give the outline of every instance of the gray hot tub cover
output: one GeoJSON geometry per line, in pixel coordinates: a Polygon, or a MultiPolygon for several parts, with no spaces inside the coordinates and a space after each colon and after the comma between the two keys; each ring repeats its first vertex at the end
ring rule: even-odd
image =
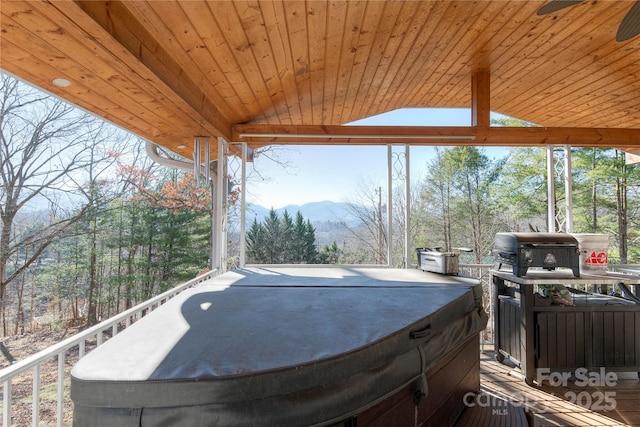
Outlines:
{"type": "Polygon", "coordinates": [[[263,425],[325,425],[358,413],[415,381],[421,381],[429,368],[485,327],[487,319],[482,307],[482,289],[477,280],[426,273],[419,270],[320,268],[282,268],[278,269],[247,269],[230,272],[180,294],[80,360],[72,369],[71,396],[74,402],[74,426],[263,425]]]}

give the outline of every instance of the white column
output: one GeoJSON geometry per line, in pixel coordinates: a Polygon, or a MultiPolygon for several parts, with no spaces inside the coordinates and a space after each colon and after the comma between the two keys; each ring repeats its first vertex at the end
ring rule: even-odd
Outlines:
{"type": "Polygon", "coordinates": [[[387,210],[387,216],[388,222],[387,229],[387,265],[388,267],[392,266],[392,258],[393,236],[393,222],[392,218],[393,212],[393,187],[392,164],[392,146],[390,143],[388,146],[388,187],[387,210]]]}
{"type": "Polygon", "coordinates": [[[214,236],[215,248],[215,268],[222,272],[226,271],[226,231],[228,178],[227,177],[227,149],[228,145],[224,139],[220,137],[218,140],[218,158],[217,167],[216,186],[215,190],[216,198],[215,202],[216,208],[214,236]]]}
{"type": "Polygon", "coordinates": [[[567,145],[565,147],[565,163],[564,167],[565,189],[566,210],[565,221],[566,222],[565,227],[567,233],[573,233],[573,214],[572,191],[572,175],[571,152],[571,146],[567,145]]]}
{"type": "Polygon", "coordinates": [[[201,157],[201,142],[200,138],[196,136],[194,139],[194,151],[193,155],[194,167],[194,178],[197,186],[201,183],[200,179],[201,157]]]}
{"type": "Polygon", "coordinates": [[[411,241],[410,236],[411,204],[411,192],[410,169],[410,145],[406,144],[405,147],[405,268],[410,268],[411,264],[411,254],[410,245],[411,241]]]}
{"type": "Polygon", "coordinates": [[[244,269],[246,262],[246,228],[245,224],[246,222],[246,161],[248,152],[247,147],[247,143],[242,143],[242,149],[241,153],[242,157],[241,178],[241,189],[240,200],[241,204],[240,215],[240,243],[239,241],[240,252],[239,267],[244,269]]]}
{"type": "Polygon", "coordinates": [[[218,200],[217,195],[218,191],[217,178],[217,171],[216,174],[208,184],[210,188],[211,203],[210,220],[210,253],[209,268],[212,270],[217,270],[219,266],[217,261],[218,257],[217,237],[218,231],[217,221],[218,215],[218,200]]]}
{"type": "Polygon", "coordinates": [[[554,182],[555,178],[554,167],[554,145],[547,145],[547,181],[548,203],[548,232],[556,232],[555,218],[556,220],[555,209],[555,187],[554,182]]]}

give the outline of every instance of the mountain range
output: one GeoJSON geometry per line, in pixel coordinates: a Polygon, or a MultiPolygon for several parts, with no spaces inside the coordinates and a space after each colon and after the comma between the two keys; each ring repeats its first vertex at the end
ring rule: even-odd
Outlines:
{"type": "MultiPolygon", "coordinates": [[[[274,209],[281,219],[285,209],[294,221],[298,211],[300,212],[305,220],[309,220],[313,224],[328,222],[332,222],[336,223],[342,221],[352,225],[356,221],[349,207],[350,203],[327,201],[320,201],[318,202],[312,202],[301,205],[289,205],[276,209],[274,209]]],[[[246,211],[246,222],[248,226],[255,220],[260,223],[268,216],[271,209],[259,205],[251,204],[247,204],[246,211]]]]}

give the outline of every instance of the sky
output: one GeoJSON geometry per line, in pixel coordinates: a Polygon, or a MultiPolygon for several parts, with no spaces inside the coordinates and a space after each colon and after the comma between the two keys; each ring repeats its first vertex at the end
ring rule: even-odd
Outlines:
{"type": "MultiPolygon", "coordinates": [[[[256,158],[247,168],[250,177],[247,182],[247,202],[276,209],[290,205],[300,205],[314,201],[354,202],[359,191],[363,186],[382,187],[385,194],[387,183],[387,146],[283,146],[277,150],[279,159],[290,166],[285,168],[264,156],[256,158]]],[[[470,126],[471,114],[469,109],[430,109],[408,108],[390,112],[352,123],[356,125],[454,126],[470,126]]],[[[427,163],[434,156],[436,147],[414,146],[410,150],[410,159],[411,183],[414,184],[425,174],[427,163]]],[[[489,157],[500,157],[506,154],[506,148],[488,147],[483,150],[489,157]]],[[[404,146],[395,146],[393,152],[404,153],[404,146]]]]}

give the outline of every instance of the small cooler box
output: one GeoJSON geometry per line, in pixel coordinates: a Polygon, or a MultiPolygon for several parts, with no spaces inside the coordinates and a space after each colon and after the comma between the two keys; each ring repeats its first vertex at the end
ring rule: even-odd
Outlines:
{"type": "Polygon", "coordinates": [[[416,252],[418,259],[418,267],[424,271],[433,272],[441,274],[458,274],[459,268],[459,254],[452,252],[442,252],[437,250],[433,250],[429,248],[416,248],[416,252]]]}

